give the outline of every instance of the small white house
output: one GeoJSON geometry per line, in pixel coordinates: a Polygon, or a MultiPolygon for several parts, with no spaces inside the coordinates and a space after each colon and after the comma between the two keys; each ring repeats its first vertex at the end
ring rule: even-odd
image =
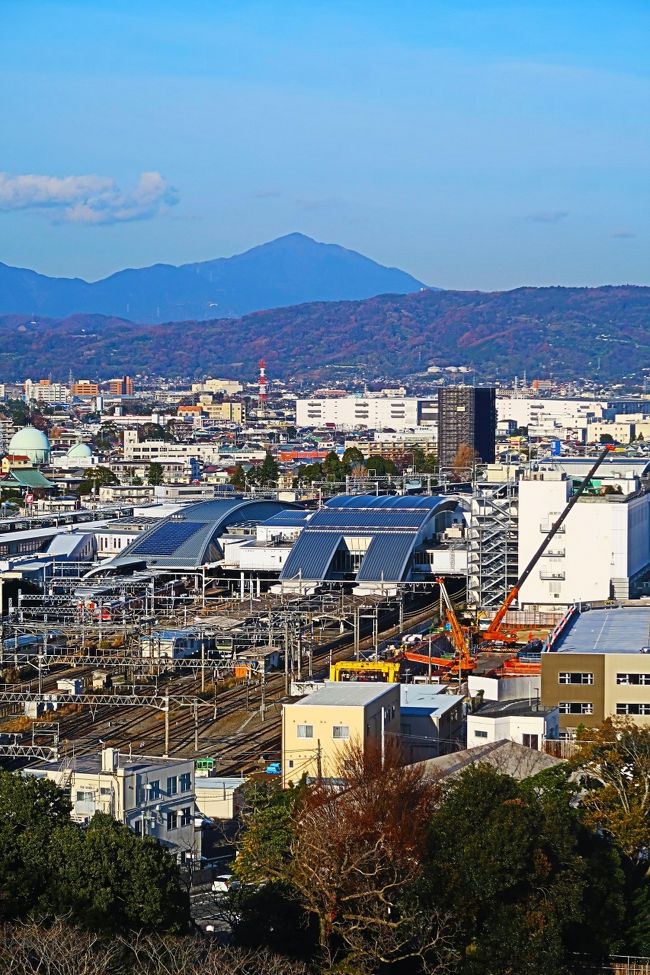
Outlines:
{"type": "Polygon", "coordinates": [[[559,708],[544,708],[540,703],[526,699],[520,699],[489,703],[476,712],[467,716],[467,746],[471,747],[506,739],[537,750],[543,750],[544,739],[557,739],[559,735],[559,708]]]}

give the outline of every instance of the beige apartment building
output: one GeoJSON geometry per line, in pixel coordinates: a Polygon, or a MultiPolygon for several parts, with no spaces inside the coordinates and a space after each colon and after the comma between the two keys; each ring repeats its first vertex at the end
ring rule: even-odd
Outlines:
{"type": "Polygon", "coordinates": [[[541,697],[544,707],[559,707],[560,737],[573,737],[579,725],[588,728],[598,727],[607,718],[627,718],[641,725],[650,725],[650,607],[625,607],[611,609],[595,609],[577,614],[558,643],[557,650],[542,654],[541,697]]]}
{"type": "Polygon", "coordinates": [[[284,787],[297,782],[305,775],[310,779],[336,779],[339,775],[339,761],[346,748],[355,742],[366,748],[374,746],[381,750],[388,742],[397,740],[400,730],[400,684],[376,684],[327,682],[305,698],[284,705],[282,723],[282,775],[284,787]]]}

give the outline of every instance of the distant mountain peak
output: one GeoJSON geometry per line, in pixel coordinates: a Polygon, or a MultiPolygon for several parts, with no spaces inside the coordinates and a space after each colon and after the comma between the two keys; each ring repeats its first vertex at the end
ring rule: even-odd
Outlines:
{"type": "Polygon", "coordinates": [[[22,313],[61,318],[77,313],[96,313],[144,322],[241,316],[250,312],[317,301],[358,300],[388,293],[404,294],[421,289],[423,283],[399,269],[384,266],[359,253],[336,244],[321,243],[297,230],[230,257],[177,266],[161,263],[142,268],[129,268],[92,283],[76,278],[51,278],[26,269],[15,268],[0,263],[0,314],[22,313]]]}

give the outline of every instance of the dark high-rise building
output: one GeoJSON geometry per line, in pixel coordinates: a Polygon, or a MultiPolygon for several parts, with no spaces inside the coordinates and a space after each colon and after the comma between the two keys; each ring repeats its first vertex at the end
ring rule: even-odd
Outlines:
{"type": "Polygon", "coordinates": [[[493,463],[495,458],[496,410],[496,390],[492,388],[479,388],[467,386],[448,386],[439,388],[438,413],[438,454],[440,468],[449,468],[453,466],[462,445],[467,445],[483,463],[493,463]]]}

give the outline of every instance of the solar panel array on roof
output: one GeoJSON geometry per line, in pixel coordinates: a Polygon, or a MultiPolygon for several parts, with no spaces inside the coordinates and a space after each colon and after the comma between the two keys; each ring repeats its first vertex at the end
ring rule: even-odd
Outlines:
{"type": "Polygon", "coordinates": [[[419,529],[431,513],[428,509],[413,510],[395,509],[384,509],[378,510],[355,507],[350,510],[346,507],[340,508],[324,508],[315,513],[309,525],[313,528],[328,527],[383,530],[381,529],[419,529]]]}
{"type": "Polygon", "coordinates": [[[373,539],[363,559],[356,577],[356,582],[383,581],[392,582],[401,581],[408,564],[415,540],[414,534],[409,533],[397,534],[377,534],[373,539]]]}
{"type": "Polygon", "coordinates": [[[143,555],[172,555],[185,542],[198,532],[204,529],[204,524],[200,522],[189,522],[185,521],[175,522],[171,521],[161,525],[134,547],[133,551],[143,555]]]}
{"type": "Polygon", "coordinates": [[[363,508],[388,509],[432,509],[438,507],[441,501],[446,499],[441,496],[396,496],[390,495],[386,496],[366,495],[339,495],[326,502],[326,508],[363,508]]]}

